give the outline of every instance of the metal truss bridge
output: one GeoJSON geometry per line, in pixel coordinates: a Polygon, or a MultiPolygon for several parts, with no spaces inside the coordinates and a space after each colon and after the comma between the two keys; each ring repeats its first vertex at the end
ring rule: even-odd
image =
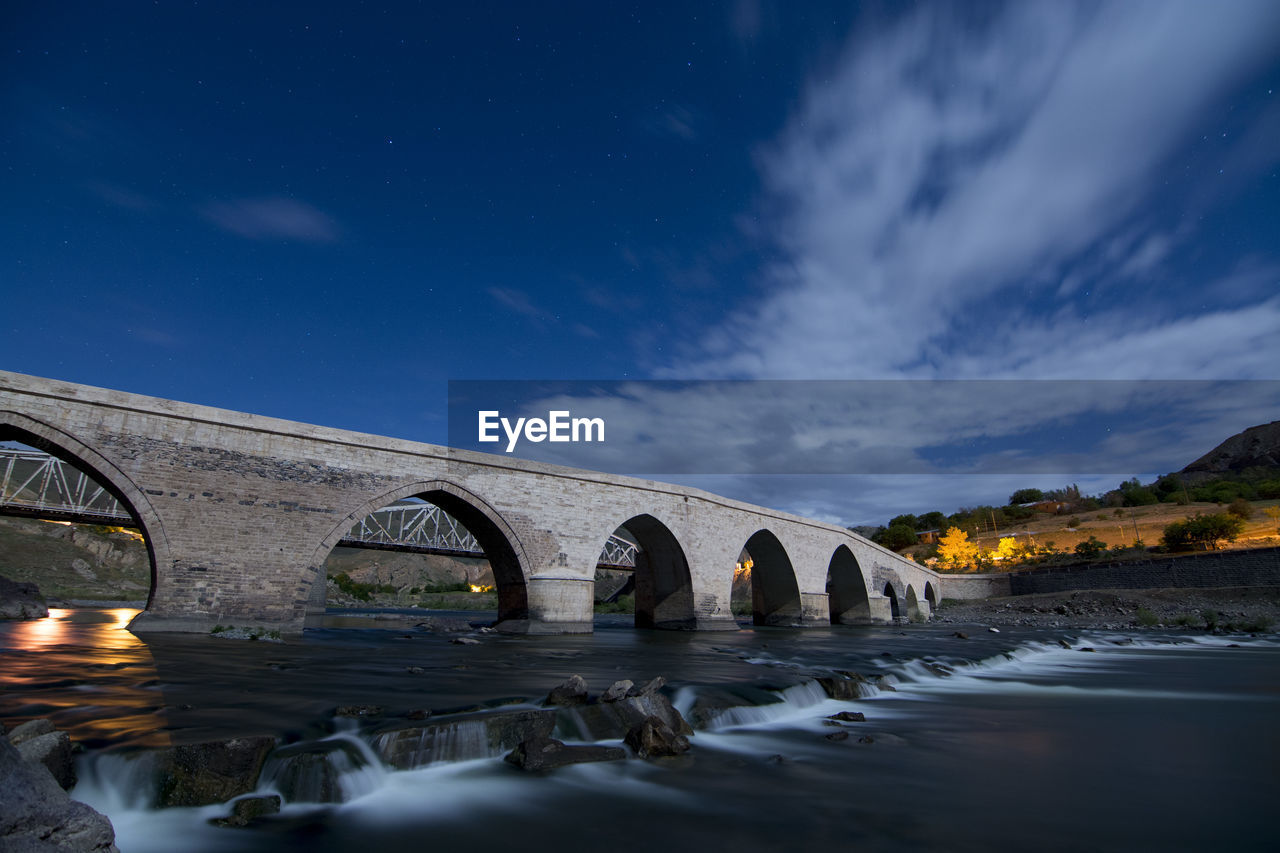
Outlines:
{"type": "MultiPolygon", "coordinates": [[[[134,527],[136,523],[126,508],[106,489],[80,470],[56,457],[37,450],[0,447],[0,514],[66,521],[134,527]]],[[[462,524],[435,505],[423,502],[401,502],[378,510],[361,520],[337,544],[347,547],[475,557],[484,557],[482,548],[462,524]]],[[[606,542],[598,562],[600,568],[634,570],[638,545],[614,534],[606,542]]]]}

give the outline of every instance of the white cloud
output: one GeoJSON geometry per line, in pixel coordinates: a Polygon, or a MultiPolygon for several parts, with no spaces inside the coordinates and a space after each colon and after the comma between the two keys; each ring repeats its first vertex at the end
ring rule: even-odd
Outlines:
{"type": "Polygon", "coordinates": [[[260,198],[208,203],[199,211],[208,220],[225,231],[254,240],[282,239],[316,243],[334,242],[338,239],[340,231],[335,221],[317,208],[294,199],[282,197],[260,198]]]}
{"type": "Polygon", "coordinates": [[[1161,182],[1159,171],[1219,96],[1280,50],[1280,4],[1244,1],[1227,4],[1125,2],[1095,6],[1011,2],[988,21],[975,23],[951,6],[928,6],[874,32],[857,33],[840,65],[812,85],[779,141],[760,156],[768,206],[776,219],[776,237],[786,261],[764,272],[759,292],[687,350],[665,376],[746,377],[986,376],[1013,363],[1019,376],[1277,376],[1274,348],[1260,337],[1279,310],[1273,302],[1193,318],[1146,298],[1082,313],[1066,300],[1088,294],[1087,284],[1072,278],[1067,265],[1122,238],[1128,249],[1114,272],[1140,279],[1163,264],[1187,233],[1158,229],[1139,215],[1161,182]],[[990,337],[969,332],[1003,321],[1013,327],[990,337]],[[1042,311],[1056,300],[1061,307],[1050,323],[1042,311]],[[1003,358],[996,341],[1014,348],[1012,358],[1003,358]],[[986,316],[999,296],[1000,316],[986,316]]]}

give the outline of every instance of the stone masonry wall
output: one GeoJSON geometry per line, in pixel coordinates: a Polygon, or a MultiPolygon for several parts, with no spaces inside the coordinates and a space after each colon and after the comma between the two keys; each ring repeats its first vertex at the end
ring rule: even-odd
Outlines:
{"type": "Polygon", "coordinates": [[[1009,576],[1012,595],[1018,595],[1084,589],[1134,589],[1253,586],[1280,586],[1280,548],[1232,550],[1156,558],[1144,561],[1107,564],[1079,564],[1013,573],[1009,576]]]}

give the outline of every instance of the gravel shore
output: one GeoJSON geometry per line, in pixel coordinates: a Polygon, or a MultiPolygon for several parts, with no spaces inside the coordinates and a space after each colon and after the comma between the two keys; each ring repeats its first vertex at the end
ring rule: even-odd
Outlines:
{"type": "Polygon", "coordinates": [[[1280,587],[1232,587],[1135,590],[1084,590],[964,601],[944,600],[934,615],[934,622],[1002,627],[1008,626],[1126,630],[1138,628],[1182,628],[1244,632],[1275,631],[1280,622],[1280,587]]]}

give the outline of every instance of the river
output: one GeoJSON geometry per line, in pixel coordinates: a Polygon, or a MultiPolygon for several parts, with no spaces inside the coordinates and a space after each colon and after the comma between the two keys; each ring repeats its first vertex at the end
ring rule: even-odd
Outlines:
{"type": "Polygon", "coordinates": [[[477,645],[454,645],[451,635],[337,616],[290,643],[235,641],[206,636],[136,637],[124,629],[134,610],[54,610],[46,620],[0,624],[0,720],[8,726],[43,715],[86,746],[73,795],[111,816],[122,852],[425,850],[705,850],[840,849],[950,851],[1272,850],[1280,774],[1280,643],[1275,638],[1164,633],[1005,631],[923,625],[797,630],[766,628],[707,634],[633,630],[625,617],[599,617],[594,635],[537,637],[474,633],[477,645]],[[386,714],[534,702],[575,672],[598,694],[616,680],[665,676],[672,701],[685,713],[710,693],[769,697],[772,703],[730,709],[696,732],[683,758],[579,765],[544,774],[523,774],[492,754],[397,772],[376,761],[343,777],[344,803],[286,803],[281,814],[249,829],[209,826],[228,806],[155,810],[140,801],[125,758],[140,749],[248,734],[271,734],[290,741],[343,738],[368,751],[352,722],[333,719],[334,706],[363,703],[385,706],[386,714]],[[855,701],[830,700],[812,678],[840,670],[857,672],[891,686],[855,701]],[[861,710],[867,719],[836,728],[823,719],[841,710],[861,710]]]}

